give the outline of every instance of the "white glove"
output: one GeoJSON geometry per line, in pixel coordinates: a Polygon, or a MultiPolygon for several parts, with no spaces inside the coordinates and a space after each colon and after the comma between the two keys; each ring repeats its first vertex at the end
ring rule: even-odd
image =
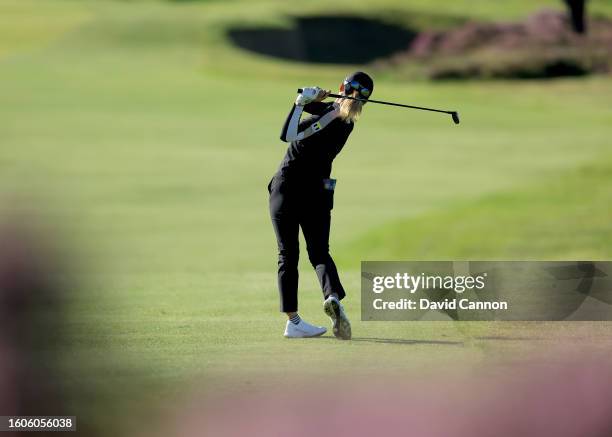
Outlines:
{"type": "Polygon", "coordinates": [[[304,87],[302,93],[297,96],[295,103],[298,106],[303,106],[316,100],[320,99],[326,92],[322,89],[318,87],[304,87]]]}

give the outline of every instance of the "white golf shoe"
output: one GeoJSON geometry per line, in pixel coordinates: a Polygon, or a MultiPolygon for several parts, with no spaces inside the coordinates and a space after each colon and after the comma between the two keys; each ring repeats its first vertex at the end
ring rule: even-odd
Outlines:
{"type": "Polygon", "coordinates": [[[284,336],[288,338],[302,338],[315,337],[320,336],[327,332],[327,329],[324,327],[314,326],[302,320],[297,324],[295,324],[288,320],[285,328],[284,336]]]}
{"type": "Polygon", "coordinates": [[[324,301],[324,311],[329,316],[333,323],[333,333],[337,338],[345,340],[350,340],[352,335],[350,323],[342,305],[336,297],[330,296],[324,301]]]}

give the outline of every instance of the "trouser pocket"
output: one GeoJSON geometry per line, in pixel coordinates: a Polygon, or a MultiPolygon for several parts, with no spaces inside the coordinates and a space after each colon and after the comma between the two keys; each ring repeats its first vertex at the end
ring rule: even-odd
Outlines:
{"type": "Polygon", "coordinates": [[[329,210],[333,209],[334,195],[336,183],[336,179],[323,179],[323,192],[324,190],[323,196],[325,205],[329,210]]]}

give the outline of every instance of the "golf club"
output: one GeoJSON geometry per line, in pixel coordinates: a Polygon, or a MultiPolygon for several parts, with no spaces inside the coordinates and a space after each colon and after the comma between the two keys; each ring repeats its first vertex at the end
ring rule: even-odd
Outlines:
{"type": "MultiPolygon", "coordinates": [[[[454,123],[458,124],[460,123],[458,111],[450,111],[430,108],[410,105],[401,104],[370,99],[363,99],[347,96],[335,94],[329,94],[328,97],[340,98],[360,101],[365,102],[369,102],[392,106],[402,107],[407,108],[441,113],[450,114],[454,123]]],[[[304,89],[299,88],[297,93],[301,93],[304,89]]]]}

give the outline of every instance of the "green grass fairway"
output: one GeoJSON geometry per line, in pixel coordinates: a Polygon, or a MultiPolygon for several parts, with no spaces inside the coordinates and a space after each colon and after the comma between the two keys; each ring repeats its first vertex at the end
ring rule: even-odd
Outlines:
{"type": "MultiPolygon", "coordinates": [[[[78,348],[70,353],[69,367],[95,375],[94,384],[107,388],[145,374],[167,387],[182,387],[194,378],[231,377],[239,389],[253,377],[272,374],[285,377],[321,374],[331,368],[367,375],[410,368],[426,374],[434,363],[453,362],[455,366],[490,363],[510,366],[533,353],[545,353],[569,341],[608,351],[612,338],[608,324],[430,323],[363,323],[359,322],[359,260],[368,259],[609,259],[612,255],[612,131],[612,77],[552,81],[441,83],[400,80],[393,71],[372,70],[377,81],[374,98],[460,110],[463,124],[455,127],[448,116],[369,105],[333,170],[338,179],[331,245],[350,295],[345,304],[353,317],[355,342],[338,342],[331,338],[289,342],[281,336],[285,319],[277,312],[276,245],[268,216],[266,186],[286,149],[277,136],[298,86],[314,84],[332,88],[355,67],[331,65],[308,66],[255,55],[231,46],[224,34],[228,26],[245,23],[287,26],[289,14],[343,11],[393,17],[397,21],[440,18],[512,19],[532,13],[536,4],[527,0],[432,2],[423,0],[339,1],[331,10],[328,2],[235,1],[185,2],[139,1],[5,0],[0,3],[0,197],[4,211],[32,204],[53,220],[95,277],[70,302],[69,341],[78,348]]],[[[314,274],[306,259],[301,261],[301,314],[314,323],[326,323],[314,274]]],[[[593,12],[612,15],[610,2],[592,1],[593,12]]],[[[540,3],[561,8],[560,0],[540,3]]]]}

